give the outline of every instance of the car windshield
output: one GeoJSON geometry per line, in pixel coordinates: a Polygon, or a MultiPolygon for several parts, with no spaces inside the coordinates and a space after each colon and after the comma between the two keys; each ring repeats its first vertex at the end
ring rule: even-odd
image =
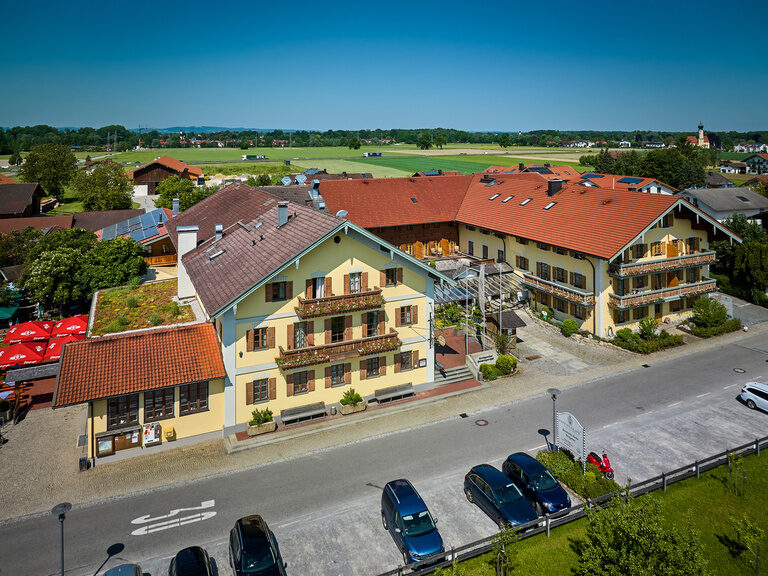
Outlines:
{"type": "Polygon", "coordinates": [[[411,537],[415,537],[427,534],[435,530],[435,525],[429,512],[425,510],[417,514],[408,515],[402,516],[403,530],[405,535],[411,537]]]}
{"type": "Polygon", "coordinates": [[[530,474],[531,481],[536,491],[547,491],[557,487],[557,482],[548,470],[543,470],[543,471],[530,474]]]}
{"type": "Polygon", "coordinates": [[[506,505],[516,501],[522,498],[522,494],[518,488],[512,483],[500,487],[495,490],[499,505],[506,505]]]}
{"type": "Polygon", "coordinates": [[[247,550],[243,550],[241,564],[242,562],[242,569],[244,574],[253,575],[259,575],[262,571],[274,566],[276,562],[272,549],[265,540],[263,543],[255,543],[247,550]]]}

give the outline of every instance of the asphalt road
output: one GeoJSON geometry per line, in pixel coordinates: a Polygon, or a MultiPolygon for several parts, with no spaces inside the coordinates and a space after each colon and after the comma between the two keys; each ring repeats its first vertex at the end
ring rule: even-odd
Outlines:
{"type": "MultiPolygon", "coordinates": [[[[498,465],[511,451],[535,451],[545,443],[538,430],[551,427],[552,399],[541,395],[520,402],[370,440],[240,472],[72,510],[65,521],[67,575],[94,575],[103,565],[112,566],[122,561],[139,561],[150,574],[164,574],[171,554],[187,545],[202,544],[214,555],[221,575],[230,574],[226,561],[226,534],[238,517],[257,512],[266,518],[278,538],[290,574],[372,574],[394,567],[400,557],[388,535],[380,528],[378,504],[381,487],[389,480],[407,476],[429,503],[447,543],[456,546],[493,533],[494,525],[461,496],[461,478],[471,466],[485,461],[498,465]],[[123,550],[110,559],[110,547],[123,550]],[[475,422],[481,419],[489,423],[483,427],[475,422]]],[[[621,457],[614,461],[618,478],[644,479],[641,475],[671,469],[708,454],[768,434],[768,414],[752,412],[734,400],[745,381],[768,378],[768,343],[763,335],[756,334],[705,353],[656,364],[650,356],[649,366],[565,390],[558,400],[558,409],[573,413],[590,432],[588,449],[612,449],[612,441],[621,457]],[[722,414],[719,425],[707,428],[706,422],[722,414]],[[686,437],[686,433],[709,436],[707,441],[686,437]]],[[[59,573],[59,523],[49,515],[0,526],[0,575],[45,575],[59,573]]]]}

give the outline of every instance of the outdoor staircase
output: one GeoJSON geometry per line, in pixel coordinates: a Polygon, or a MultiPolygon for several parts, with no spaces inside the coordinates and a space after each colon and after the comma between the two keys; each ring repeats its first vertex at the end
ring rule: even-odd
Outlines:
{"type": "Polygon", "coordinates": [[[467,380],[474,379],[474,376],[470,369],[465,365],[451,368],[447,368],[442,372],[435,368],[435,384],[439,386],[443,386],[467,380]]]}

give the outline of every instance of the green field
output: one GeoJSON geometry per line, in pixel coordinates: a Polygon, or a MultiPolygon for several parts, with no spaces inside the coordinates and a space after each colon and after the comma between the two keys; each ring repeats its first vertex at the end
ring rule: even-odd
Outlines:
{"type": "Polygon", "coordinates": [[[721,160],[742,161],[752,155],[748,153],[726,152],[722,151],[719,154],[720,161],[721,160]]]}
{"type": "MultiPolygon", "coordinates": [[[[768,501],[765,497],[768,492],[768,455],[759,456],[751,456],[744,459],[747,490],[745,496],[737,496],[728,490],[728,468],[724,466],[703,474],[699,480],[692,478],[669,486],[666,493],[659,491],[653,493],[662,503],[666,522],[670,525],[681,522],[687,512],[691,511],[693,525],[698,530],[710,573],[714,575],[742,575],[754,574],[754,568],[749,569],[741,559],[734,556],[732,540],[736,538],[730,523],[730,517],[740,517],[745,513],[759,526],[768,527],[768,501]]],[[[524,569],[521,573],[531,576],[571,576],[578,563],[577,547],[585,537],[586,520],[580,520],[553,529],[549,539],[543,534],[524,540],[517,544],[518,551],[517,566],[524,569]]],[[[495,576],[492,553],[461,563],[468,576],[495,576]]],[[[761,559],[761,574],[768,574],[764,567],[765,561],[761,559]]],[[[763,550],[768,549],[768,539],[763,539],[763,550]]]]}
{"type": "Polygon", "coordinates": [[[284,175],[294,173],[301,170],[294,166],[287,166],[282,163],[268,162],[245,162],[241,163],[211,164],[202,164],[194,165],[200,168],[206,176],[213,176],[217,174],[231,175],[250,174],[260,174],[264,173],[274,175],[284,175]]]}
{"type": "Polygon", "coordinates": [[[361,164],[354,160],[335,160],[308,160],[292,161],[292,166],[295,172],[299,172],[311,168],[324,169],[331,173],[358,173],[362,172],[371,173],[374,178],[380,178],[403,177],[410,176],[414,172],[408,172],[382,165],[377,165],[361,164]]]}
{"type": "MultiPolygon", "coordinates": [[[[515,166],[521,162],[527,164],[542,162],[530,158],[516,157],[504,155],[484,155],[482,156],[441,156],[419,157],[354,159],[353,162],[376,167],[385,167],[401,171],[404,175],[422,171],[436,170],[451,171],[458,171],[464,174],[482,172],[490,166],[515,166]]],[[[572,162],[552,162],[561,165],[567,165],[578,169],[578,163],[572,162]]],[[[368,171],[366,168],[360,171],[368,171]]]]}

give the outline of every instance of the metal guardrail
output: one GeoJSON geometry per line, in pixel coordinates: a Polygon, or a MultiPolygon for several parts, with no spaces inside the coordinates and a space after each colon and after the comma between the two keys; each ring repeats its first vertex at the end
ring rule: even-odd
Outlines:
{"type": "MultiPolygon", "coordinates": [[[[550,534],[551,529],[580,519],[586,516],[585,508],[607,508],[615,496],[626,498],[627,494],[636,497],[660,489],[665,491],[668,485],[693,477],[699,478],[701,473],[727,464],[729,455],[737,456],[760,455],[760,451],[768,446],[768,435],[748,443],[678,468],[630,486],[628,490],[624,489],[612,492],[595,499],[588,499],[585,503],[570,507],[565,515],[559,512],[557,517],[553,518],[548,515],[528,523],[516,527],[521,540],[543,533],[550,534]]],[[[440,568],[450,567],[454,561],[461,562],[492,551],[497,534],[450,550],[451,559],[434,564],[424,561],[403,566],[381,573],[377,576],[400,576],[412,570],[418,570],[420,574],[429,574],[440,568]]]]}

